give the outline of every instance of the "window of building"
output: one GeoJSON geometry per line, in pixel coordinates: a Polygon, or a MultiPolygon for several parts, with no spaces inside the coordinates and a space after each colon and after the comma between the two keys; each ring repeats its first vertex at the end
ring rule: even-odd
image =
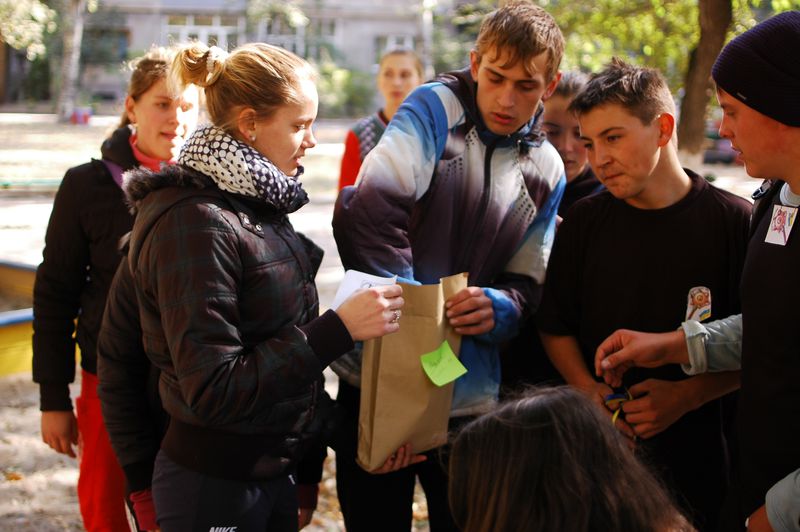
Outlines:
{"type": "Polygon", "coordinates": [[[277,14],[267,19],[263,19],[258,23],[256,40],[284,48],[302,57],[306,57],[306,45],[305,38],[307,26],[293,26],[288,22],[283,14],[277,14]]]}
{"type": "Polygon", "coordinates": [[[169,15],[167,19],[167,24],[177,26],[185,26],[187,23],[187,17],[184,15],[169,15]]]}
{"type": "Polygon", "coordinates": [[[341,60],[335,46],[336,23],[336,19],[324,19],[320,18],[311,20],[307,28],[306,37],[306,57],[317,61],[328,60],[341,60]]]}
{"type": "Polygon", "coordinates": [[[171,14],[166,17],[164,32],[167,42],[174,43],[196,40],[209,45],[214,45],[224,49],[231,50],[237,46],[242,39],[245,25],[244,18],[232,15],[193,15],[171,14]]]}
{"type": "Polygon", "coordinates": [[[220,18],[219,24],[223,26],[230,26],[235,27],[239,25],[239,20],[237,16],[231,15],[220,15],[219,20],[220,18]]]}
{"type": "Polygon", "coordinates": [[[127,59],[129,40],[128,30],[122,29],[90,27],[85,29],[82,41],[81,52],[81,61],[85,64],[99,64],[118,63],[127,59]]]}

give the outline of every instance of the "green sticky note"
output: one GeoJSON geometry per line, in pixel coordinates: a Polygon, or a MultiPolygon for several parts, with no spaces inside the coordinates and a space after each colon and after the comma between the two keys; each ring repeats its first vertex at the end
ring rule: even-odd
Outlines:
{"type": "Polygon", "coordinates": [[[424,370],[429,379],[437,386],[441,387],[453,381],[467,372],[467,370],[460,361],[451,348],[446,340],[437,349],[421,356],[421,362],[424,370]]]}

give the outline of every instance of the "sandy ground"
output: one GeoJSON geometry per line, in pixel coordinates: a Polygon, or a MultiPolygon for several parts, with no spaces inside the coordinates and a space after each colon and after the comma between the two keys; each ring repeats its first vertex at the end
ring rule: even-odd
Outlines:
{"type": "Polygon", "coordinates": [[[75,489],[77,478],[76,462],[71,458],[55,453],[40,440],[39,429],[38,388],[31,383],[29,373],[0,379],[0,529],[37,532],[83,530],[77,510],[77,499],[75,489]]]}
{"type": "MultiPolygon", "coordinates": [[[[57,125],[52,115],[37,115],[0,113],[0,260],[36,265],[40,262],[46,228],[56,187],[66,169],[96,156],[103,135],[116,121],[116,117],[94,117],[90,126],[57,125]]],[[[76,496],[77,460],[57,454],[41,442],[39,425],[38,390],[28,373],[0,378],[0,530],[43,531],[82,530],[76,496]]],[[[339,141],[345,131],[338,123],[328,123],[321,128],[317,153],[306,161],[308,179],[305,184],[313,201],[292,217],[293,224],[325,249],[325,257],[317,278],[322,306],[331,302],[343,272],[331,233],[330,222],[342,147],[339,141]]],[[[332,458],[327,461],[318,510],[308,531],[343,531],[335,490],[335,464],[332,458]]],[[[331,372],[327,377],[330,392],[335,394],[336,378],[331,372]]],[[[73,399],[78,393],[79,385],[73,385],[73,399]]]]}
{"type": "MultiPolygon", "coordinates": [[[[115,117],[94,117],[90,126],[56,125],[52,115],[29,115],[0,113],[0,259],[36,265],[41,261],[41,251],[55,187],[66,169],[97,155],[97,149],[105,131],[115,123],[115,117]]],[[[76,461],[55,453],[41,442],[39,432],[38,389],[31,382],[29,373],[0,378],[0,530],[39,531],[81,530],[75,487],[77,479],[76,461]]],[[[313,201],[292,217],[293,224],[325,249],[325,259],[317,278],[322,306],[329,305],[343,272],[331,234],[330,222],[345,128],[343,123],[321,123],[318,128],[319,146],[307,157],[305,183],[313,201]]],[[[316,531],[344,530],[335,494],[334,461],[331,457],[327,462],[318,511],[309,530],[316,531]]],[[[740,167],[699,167],[702,175],[711,174],[716,176],[715,184],[747,197],[758,184],[747,178],[740,167]]],[[[417,494],[413,530],[427,530],[425,500],[417,494]]],[[[336,385],[336,377],[329,375],[328,382],[333,393],[336,385]]],[[[72,395],[77,396],[77,384],[72,395]]]]}

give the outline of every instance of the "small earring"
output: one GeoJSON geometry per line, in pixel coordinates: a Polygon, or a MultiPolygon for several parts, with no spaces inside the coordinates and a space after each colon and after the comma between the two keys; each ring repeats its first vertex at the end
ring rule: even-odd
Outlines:
{"type": "Polygon", "coordinates": [[[251,142],[255,142],[256,141],[256,137],[255,134],[251,134],[250,136],[250,140],[251,142]]]}

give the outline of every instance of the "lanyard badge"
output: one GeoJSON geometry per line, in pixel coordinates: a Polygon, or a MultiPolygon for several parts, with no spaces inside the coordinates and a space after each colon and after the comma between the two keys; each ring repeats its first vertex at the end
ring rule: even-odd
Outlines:
{"type": "Polygon", "coordinates": [[[777,204],[773,206],[773,211],[768,230],[764,242],[785,246],[787,242],[795,221],[797,213],[797,208],[777,204]]]}

